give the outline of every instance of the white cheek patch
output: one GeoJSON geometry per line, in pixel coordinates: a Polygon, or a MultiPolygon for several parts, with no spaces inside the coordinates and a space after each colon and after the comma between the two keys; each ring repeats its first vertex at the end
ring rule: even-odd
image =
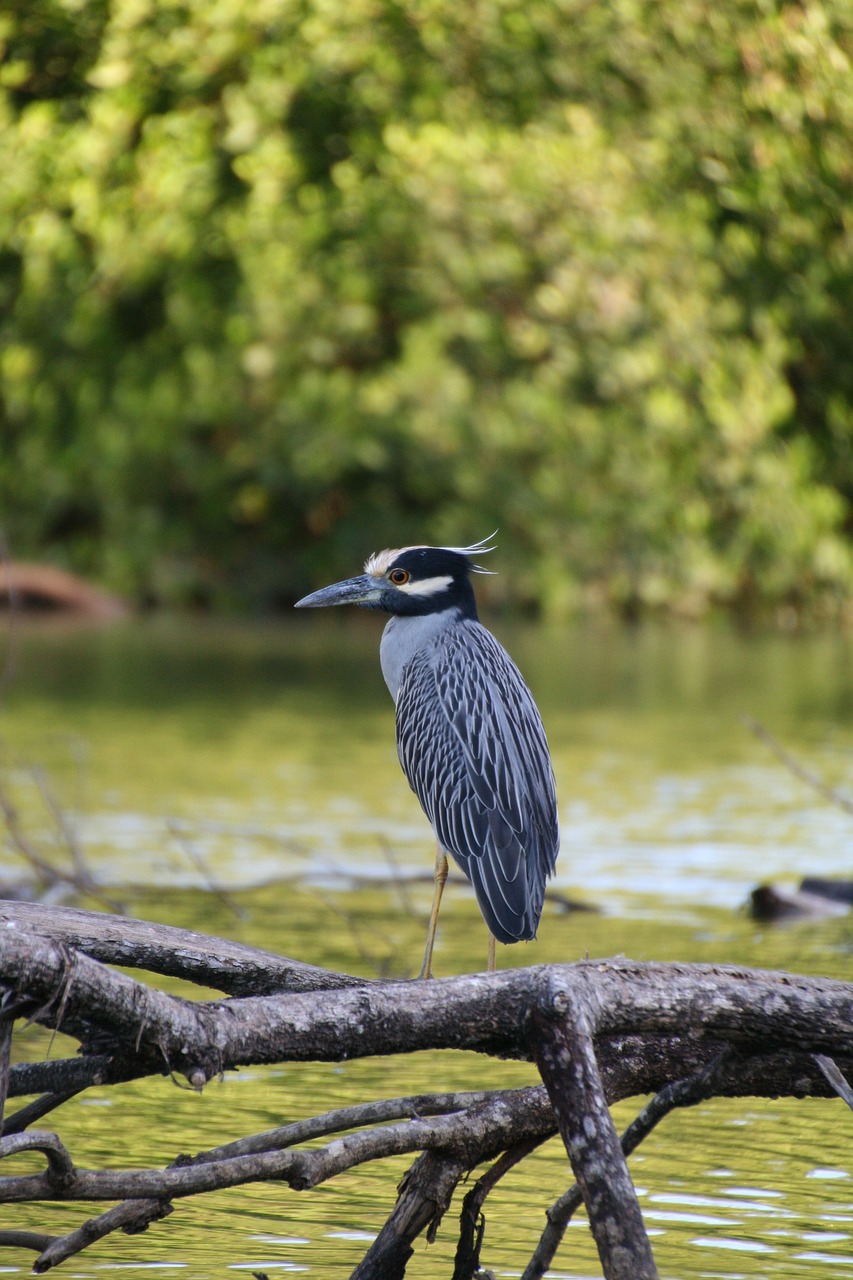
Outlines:
{"type": "Polygon", "coordinates": [[[440,593],[448,588],[453,580],[452,575],[442,575],[418,581],[413,581],[397,586],[400,591],[414,596],[429,597],[440,593]]]}

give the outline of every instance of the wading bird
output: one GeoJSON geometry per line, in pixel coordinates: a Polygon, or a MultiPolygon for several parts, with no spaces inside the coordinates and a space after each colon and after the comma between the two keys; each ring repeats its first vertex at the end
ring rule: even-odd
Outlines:
{"type": "Polygon", "coordinates": [[[435,887],[421,978],[430,978],[437,919],[450,853],[472,884],[489,933],[488,969],[495,969],[495,939],[507,943],[534,938],[542,909],[546,878],[553,873],[559,845],[554,777],[541,716],[519,671],[499,642],[479,623],[470,573],[483,571],[472,558],[493,550],[488,539],[468,547],[415,546],[376,553],[366,561],[364,574],[324,588],[298,601],[297,609],[354,604],[390,613],[379,648],[382,673],[395,702],[398,755],[404,772],[436,835],[435,887]]]}

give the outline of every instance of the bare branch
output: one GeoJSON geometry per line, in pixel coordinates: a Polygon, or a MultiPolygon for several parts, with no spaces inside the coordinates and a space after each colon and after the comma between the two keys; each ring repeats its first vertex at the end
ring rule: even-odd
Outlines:
{"type": "Polygon", "coordinates": [[[540,1034],[535,1050],[537,1064],[549,1094],[571,1165],[582,1191],[596,1245],[608,1280],[657,1280],[658,1275],[635,1192],[608,1107],[592,1043],[592,1028],[583,1002],[576,999],[576,993],[563,987],[549,992],[534,1016],[540,1034]]]}
{"type": "Polygon", "coordinates": [[[397,1204],[362,1261],[352,1274],[351,1280],[401,1280],[413,1252],[412,1242],[426,1229],[432,1239],[460,1178],[466,1170],[466,1163],[462,1159],[429,1151],[419,1157],[399,1185],[397,1204]]]}
{"type": "MultiPolygon", "coordinates": [[[[45,1242],[33,1267],[35,1274],[43,1273],[113,1232],[120,1230],[127,1234],[137,1234],[147,1229],[149,1225],[169,1215],[173,1211],[169,1201],[149,1200],[125,1202],[92,1219],[87,1220],[81,1227],[62,1237],[45,1237],[45,1242]]],[[[0,1246],[4,1242],[0,1232],[0,1246]]]]}
{"type": "MultiPolygon", "coordinates": [[[[74,1183],[76,1175],[75,1167],[67,1150],[56,1135],[48,1132],[34,1130],[27,1133],[13,1134],[0,1139],[0,1160],[19,1154],[24,1151],[39,1151],[46,1156],[48,1165],[47,1174],[38,1176],[44,1179],[51,1190],[50,1195],[61,1195],[63,1191],[74,1183]]],[[[0,1184],[4,1183],[6,1179],[0,1178],[0,1184]]]]}
{"type": "Polygon", "coordinates": [[[64,846],[69,853],[75,870],[75,876],[81,885],[98,890],[86,865],[76,831],[66,812],[60,804],[46,772],[43,767],[37,765],[32,767],[31,774],[37,785],[42,802],[53,820],[64,846]]]}
{"type": "Polygon", "coordinates": [[[11,1134],[23,1132],[31,1124],[40,1119],[78,1094],[82,1089],[74,1089],[59,1093],[46,1093],[26,1106],[21,1108],[11,1116],[7,1117],[0,1129],[0,1136],[7,1136],[11,1134]]]}
{"type": "MultiPolygon", "coordinates": [[[[177,1165],[207,1163],[268,1150],[277,1150],[330,1133],[397,1118],[462,1111],[497,1095],[482,1092],[420,1095],[377,1102],[341,1109],[218,1147],[188,1160],[182,1159],[177,1165]]],[[[172,1210],[170,1202],[161,1199],[141,1200],[125,1200],[109,1212],[89,1221],[81,1228],[67,1236],[55,1239],[36,1265],[37,1272],[46,1270],[85,1248],[108,1233],[120,1230],[130,1234],[140,1231],[172,1210]]]]}
{"type": "Polygon", "coordinates": [[[361,985],[364,980],[326,970],[251,947],[218,938],[212,948],[211,937],[189,930],[68,908],[46,907],[40,904],[0,900],[0,928],[3,924],[56,941],[64,941],[103,963],[131,966],[167,976],[176,976],[235,995],[246,993],[261,995],[274,991],[309,991],[361,985]]]}
{"type": "Polygon", "coordinates": [[[841,982],[712,966],[679,966],[612,961],[536,967],[437,980],[427,1001],[418,982],[366,983],[346,989],[192,1003],[154,990],[77,952],[73,956],[41,939],[6,930],[0,936],[0,981],[22,986],[33,998],[52,1002],[64,990],[68,1017],[85,1018],[131,1044],[158,1049],[171,1070],[200,1071],[209,1079],[232,1066],[248,1062],[323,1061],[432,1048],[466,1048],[481,1052],[526,1056],[526,1016],[544,987],[555,984],[587,1007],[591,1035],[682,1034],[700,1000],[704,1035],[747,1045],[773,1044],[783,1012],[789,1028],[800,1027],[811,1051],[845,1057],[853,1053],[853,993],[841,982]],[[763,997],[756,999],[756,980],[763,997]]]}
{"type": "Polygon", "coordinates": [[[512,1091],[482,1091],[421,1095],[376,1101],[331,1111],[310,1119],[299,1121],[218,1147],[194,1158],[196,1162],[219,1159],[271,1150],[279,1150],[330,1134],[358,1128],[370,1124],[384,1123],[405,1118],[410,1119],[467,1111],[482,1103],[512,1098],[512,1091]]]}
{"type": "Polygon", "coordinates": [[[0,1248],[29,1249],[39,1253],[48,1248],[57,1238],[46,1234],[12,1230],[0,1230],[0,1248]]]}
{"type": "MultiPolygon", "coordinates": [[[[93,1171],[63,1166],[63,1186],[57,1185],[58,1177],[53,1173],[0,1178],[0,1203],[46,1198],[66,1200],[100,1200],[154,1198],[178,1198],[261,1180],[283,1180],[296,1190],[307,1190],[357,1165],[378,1159],[426,1149],[443,1150],[464,1155],[473,1149],[484,1153],[478,1158],[488,1158],[510,1142],[517,1131],[525,1135],[553,1131],[553,1118],[543,1091],[534,1088],[501,1094],[463,1113],[409,1120],[337,1139],[322,1148],[305,1151],[276,1150],[197,1161],[186,1158],[165,1170],[93,1171]]],[[[55,1135],[38,1133],[36,1142],[28,1141],[34,1135],[14,1135],[0,1142],[0,1155],[34,1147],[55,1161],[68,1157],[55,1135]]]]}
{"type": "Polygon", "coordinates": [[[486,1222],[482,1215],[482,1208],[488,1195],[505,1175],[551,1135],[534,1136],[518,1143],[505,1152],[477,1182],[464,1198],[460,1215],[460,1235],[455,1258],[452,1280],[472,1280],[480,1268],[480,1256],[486,1222]]]}
{"type": "Polygon", "coordinates": [[[840,808],[853,817],[853,799],[838,789],[830,786],[816,773],[802,764],[758,721],[746,716],[743,723],[757,737],[764,742],[793,775],[809,786],[824,798],[840,808]]]}
{"type": "Polygon", "coordinates": [[[853,1091],[842,1073],[832,1059],[822,1054],[815,1054],[815,1060],[830,1085],[838,1095],[848,1106],[853,1110],[853,1091]]]}
{"type": "Polygon", "coordinates": [[[228,892],[217,880],[207,860],[187,833],[184,827],[170,820],[167,825],[169,832],[191,864],[203,877],[207,891],[215,897],[238,919],[246,915],[245,911],[238,903],[234,895],[228,892]]]}
{"type": "MultiPolygon", "coordinates": [[[[704,1067],[687,1078],[673,1082],[657,1093],[632,1122],[623,1134],[620,1141],[623,1154],[627,1158],[662,1119],[674,1109],[698,1104],[711,1095],[713,1082],[719,1078],[721,1067],[731,1055],[723,1051],[704,1067]]],[[[579,1184],[575,1183],[563,1194],[547,1212],[547,1223],[536,1249],[522,1276],[522,1280],[540,1280],[549,1269],[571,1219],[584,1202],[579,1184]]]]}
{"type": "MultiPolygon", "coordinates": [[[[17,1097],[40,1093],[58,1096],[64,1093],[70,1096],[88,1087],[118,1084],[150,1074],[166,1074],[166,1069],[159,1055],[155,1058],[141,1054],[123,1056],[116,1054],[92,1054],[76,1058],[15,1064],[10,1070],[9,1097],[17,1097]]],[[[34,1115],[17,1127],[22,1128],[39,1116],[34,1115]]],[[[11,1116],[3,1131],[16,1131],[6,1128],[17,1116],[11,1116]]],[[[29,1109],[25,1108],[18,1115],[29,1109]]]]}

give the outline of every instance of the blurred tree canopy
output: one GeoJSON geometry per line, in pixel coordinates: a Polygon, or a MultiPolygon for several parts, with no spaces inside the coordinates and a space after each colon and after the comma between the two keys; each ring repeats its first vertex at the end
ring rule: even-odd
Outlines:
{"type": "Polygon", "coordinates": [[[832,613],[853,586],[853,7],[845,0],[147,0],[7,0],[0,15],[0,523],[16,555],[45,555],[143,600],[275,606],[390,541],[467,542],[500,527],[502,575],[491,588],[559,615],[590,601],[701,612],[712,604],[832,613]]]}

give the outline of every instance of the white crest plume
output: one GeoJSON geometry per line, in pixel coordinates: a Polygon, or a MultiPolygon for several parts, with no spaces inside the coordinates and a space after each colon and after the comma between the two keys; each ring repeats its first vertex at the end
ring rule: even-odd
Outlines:
{"type": "MultiPolygon", "coordinates": [[[[383,576],[394,561],[403,551],[422,549],[426,549],[427,544],[415,544],[409,547],[389,549],[373,553],[364,564],[364,573],[378,577],[383,576]]],[[[444,550],[469,557],[488,553],[496,549],[494,545],[489,545],[497,534],[497,528],[491,535],[469,546],[445,546],[432,549],[444,550]]],[[[481,574],[491,574],[495,571],[487,570],[478,565],[472,565],[472,571],[481,574]]]]}
{"type": "MultiPolygon", "coordinates": [[[[492,534],[481,540],[466,547],[452,546],[440,548],[471,558],[475,555],[487,554],[495,550],[496,546],[493,541],[497,534],[497,528],[492,534]]],[[[495,571],[488,570],[478,565],[473,565],[471,571],[486,575],[494,575],[495,571]]]]}

